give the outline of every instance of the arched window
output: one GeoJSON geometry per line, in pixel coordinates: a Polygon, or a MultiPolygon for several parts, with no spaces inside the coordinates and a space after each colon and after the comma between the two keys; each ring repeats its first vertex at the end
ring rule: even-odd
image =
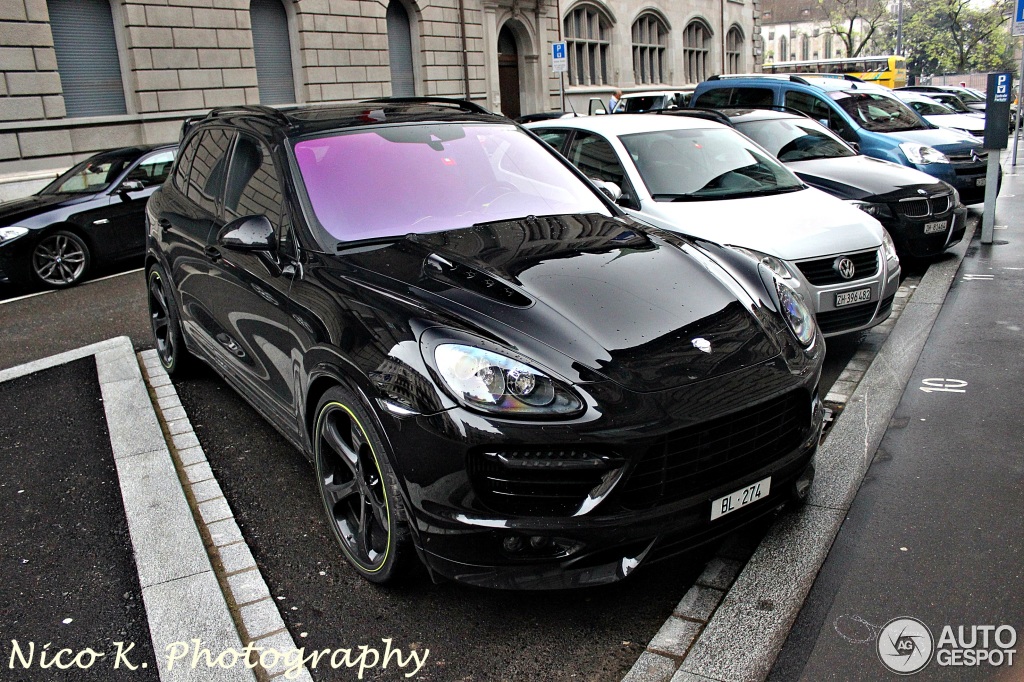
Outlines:
{"type": "Polygon", "coordinates": [[[127,113],[121,69],[111,8],[108,0],[46,0],[67,117],[114,115],[127,113]]]}
{"type": "Polygon", "coordinates": [[[251,0],[250,9],[251,27],[260,100],[261,104],[284,104],[296,102],[287,14],[280,0],[251,0]]]}
{"type": "Polygon", "coordinates": [[[387,8],[386,16],[392,95],[398,97],[415,96],[415,83],[413,59],[413,53],[410,18],[407,11],[400,0],[391,0],[387,8]]]}
{"type": "Polygon", "coordinates": [[[743,35],[741,30],[736,26],[732,26],[728,32],[726,38],[726,73],[743,73],[743,35]]]}
{"type": "Polygon", "coordinates": [[[656,84],[666,82],[665,75],[665,58],[667,43],[668,29],[664,22],[655,14],[648,12],[640,16],[633,24],[632,32],[634,79],[637,84],[656,84]]]}
{"type": "Polygon", "coordinates": [[[779,40],[779,44],[778,59],[775,61],[785,61],[789,60],[788,43],[786,35],[782,35],[779,40]]]}
{"type": "Polygon", "coordinates": [[[610,43],[611,23],[596,6],[585,4],[574,8],[566,17],[564,23],[564,30],[569,60],[569,77],[570,85],[602,85],[608,83],[608,52],[610,43]]]}
{"type": "Polygon", "coordinates": [[[806,34],[801,35],[801,59],[806,60],[810,59],[810,37],[806,34]]]}
{"type": "Polygon", "coordinates": [[[694,20],[685,28],[683,36],[683,55],[686,83],[697,83],[708,79],[708,65],[712,34],[710,27],[701,20],[694,20]]]}

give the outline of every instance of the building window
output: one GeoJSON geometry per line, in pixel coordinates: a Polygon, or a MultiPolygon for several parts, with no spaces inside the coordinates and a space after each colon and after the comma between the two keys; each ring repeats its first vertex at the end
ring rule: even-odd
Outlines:
{"type": "Polygon", "coordinates": [[[654,84],[666,82],[665,75],[665,59],[668,31],[667,27],[661,19],[652,13],[645,13],[639,17],[633,25],[632,33],[634,77],[636,84],[654,84]]]}
{"type": "Polygon", "coordinates": [[[787,37],[784,35],[782,35],[779,40],[779,61],[787,61],[789,58],[787,37]]]}
{"type": "Polygon", "coordinates": [[[824,36],[824,51],[826,59],[832,58],[833,54],[833,37],[832,33],[828,32],[824,36]]]}
{"type": "Polygon", "coordinates": [[[743,61],[742,57],[743,45],[743,36],[741,30],[736,26],[732,26],[727,34],[726,41],[726,73],[743,73],[743,61]]]}
{"type": "Polygon", "coordinates": [[[250,8],[251,28],[260,101],[263,104],[287,104],[296,102],[287,14],[280,0],[251,0],[250,8]]]}
{"type": "Polygon", "coordinates": [[[806,34],[801,35],[801,60],[808,60],[810,57],[810,37],[806,34]]]}
{"type": "Polygon", "coordinates": [[[51,30],[67,117],[81,117],[126,114],[127,110],[114,25],[109,0],[47,0],[51,30]]]}
{"type": "Polygon", "coordinates": [[[388,6],[386,14],[390,71],[391,76],[392,96],[400,97],[415,96],[415,84],[410,16],[400,0],[391,0],[388,6]]]}
{"type": "Polygon", "coordinates": [[[570,12],[565,19],[564,25],[569,61],[569,75],[570,85],[602,85],[608,83],[608,53],[610,42],[610,21],[594,5],[581,5],[570,12]]]}
{"type": "Polygon", "coordinates": [[[708,78],[708,64],[710,51],[712,32],[709,26],[701,20],[694,20],[685,28],[683,36],[683,57],[686,83],[698,83],[708,78]]]}

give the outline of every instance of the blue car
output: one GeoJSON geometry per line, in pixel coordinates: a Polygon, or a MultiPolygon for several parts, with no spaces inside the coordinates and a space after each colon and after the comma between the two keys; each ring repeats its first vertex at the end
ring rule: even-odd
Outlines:
{"type": "Polygon", "coordinates": [[[748,107],[765,108],[785,108],[802,112],[819,121],[857,147],[862,154],[918,169],[955,187],[964,205],[983,202],[986,181],[987,153],[977,137],[937,127],[926,121],[882,87],[853,80],[807,76],[744,76],[740,77],[714,77],[698,85],[689,106],[699,108],[748,107]]]}

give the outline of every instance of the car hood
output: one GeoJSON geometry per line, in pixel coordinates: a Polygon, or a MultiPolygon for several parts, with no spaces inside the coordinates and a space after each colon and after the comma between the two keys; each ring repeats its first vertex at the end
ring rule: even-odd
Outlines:
{"type": "Polygon", "coordinates": [[[766,333],[751,311],[753,298],[740,302],[736,281],[691,243],[677,246],[643,230],[630,220],[589,215],[534,218],[485,224],[457,230],[410,236],[383,246],[356,248],[338,254],[339,261],[362,270],[362,278],[386,278],[390,290],[425,301],[424,310],[444,312],[447,325],[453,315],[465,329],[489,338],[557,371],[561,367],[585,368],[632,391],[649,392],[670,389],[758,364],[778,355],[780,348],[766,333]]]}
{"type": "Polygon", "coordinates": [[[952,128],[966,130],[973,132],[984,132],[985,123],[983,118],[966,114],[955,114],[929,115],[925,116],[926,120],[937,126],[948,128],[952,128]]]}
{"type": "Polygon", "coordinates": [[[961,150],[966,153],[971,149],[981,149],[981,143],[976,139],[964,133],[943,128],[919,130],[892,133],[900,139],[932,147],[944,152],[948,151],[961,150]]]}
{"type": "Polygon", "coordinates": [[[917,170],[879,159],[859,155],[857,156],[787,162],[786,166],[805,182],[836,197],[847,200],[881,201],[890,196],[909,196],[921,188],[932,194],[944,188],[934,177],[917,170]]]}
{"type": "Polygon", "coordinates": [[[93,194],[89,195],[49,194],[42,195],[38,194],[27,197],[0,203],[0,225],[11,225],[28,221],[27,227],[33,227],[32,219],[53,210],[72,206],[95,199],[98,195],[93,194]]]}
{"type": "Polygon", "coordinates": [[[674,202],[644,201],[640,218],[662,228],[725,244],[749,248],[786,260],[794,260],[878,247],[882,240],[882,227],[878,222],[859,209],[813,188],[761,197],[721,200],[674,202]]]}

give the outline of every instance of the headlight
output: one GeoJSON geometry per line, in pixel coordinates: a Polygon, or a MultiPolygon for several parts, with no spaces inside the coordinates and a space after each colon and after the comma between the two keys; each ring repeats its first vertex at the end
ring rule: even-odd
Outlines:
{"type": "Polygon", "coordinates": [[[961,202],[960,196],[958,190],[955,188],[951,188],[953,193],[953,203],[954,207],[959,206],[961,202]]]}
{"type": "Polygon", "coordinates": [[[23,236],[29,232],[27,228],[16,226],[11,226],[9,227],[4,227],[0,228],[0,244],[3,244],[23,236]]]}
{"type": "Polygon", "coordinates": [[[883,250],[887,259],[891,261],[898,261],[895,245],[888,232],[883,229],[883,236],[882,240],[883,250]]]}
{"type": "Polygon", "coordinates": [[[434,351],[435,363],[445,383],[458,399],[471,407],[494,413],[544,415],[566,415],[579,411],[583,406],[581,401],[570,391],[537,369],[502,355],[471,346],[456,344],[439,344],[434,351]]]}
{"type": "Polygon", "coordinates": [[[858,208],[874,218],[884,217],[888,217],[890,214],[888,207],[884,204],[873,203],[855,200],[847,200],[848,203],[858,208]]]}
{"type": "Polygon", "coordinates": [[[933,163],[949,163],[948,159],[945,155],[934,148],[916,143],[904,142],[899,145],[900,149],[904,152],[910,162],[916,164],[925,165],[933,163]]]}
{"type": "Polygon", "coordinates": [[[776,280],[776,284],[782,316],[798,341],[805,347],[809,347],[815,338],[816,326],[812,313],[803,301],[802,296],[781,281],[776,280]]]}
{"type": "Polygon", "coordinates": [[[776,257],[746,248],[733,246],[731,248],[744,254],[767,267],[770,270],[778,277],[787,281],[792,280],[792,286],[798,286],[799,282],[794,277],[783,261],[776,257]]]}

